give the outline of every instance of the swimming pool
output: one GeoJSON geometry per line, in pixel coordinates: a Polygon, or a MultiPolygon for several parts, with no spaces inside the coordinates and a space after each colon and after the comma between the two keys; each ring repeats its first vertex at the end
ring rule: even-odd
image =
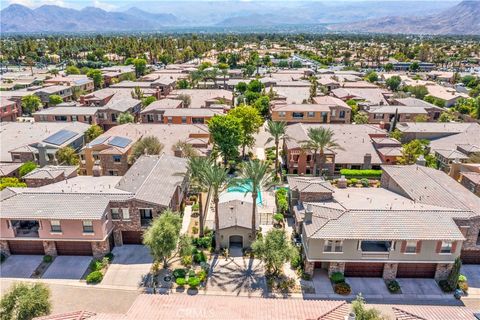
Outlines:
{"type": "MultiPolygon", "coordinates": [[[[240,193],[243,195],[247,192],[251,192],[252,190],[252,183],[250,182],[251,183],[246,183],[242,185],[231,187],[227,189],[227,192],[230,193],[240,193]]],[[[258,191],[257,197],[256,201],[258,205],[261,205],[263,203],[262,200],[262,195],[260,191],[258,191]]]]}

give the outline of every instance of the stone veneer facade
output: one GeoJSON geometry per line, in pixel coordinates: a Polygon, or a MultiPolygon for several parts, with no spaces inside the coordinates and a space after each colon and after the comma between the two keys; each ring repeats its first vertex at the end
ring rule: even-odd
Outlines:
{"type": "Polygon", "coordinates": [[[447,279],[453,267],[453,263],[451,264],[437,264],[435,275],[434,279],[438,281],[447,279]]]}
{"type": "Polygon", "coordinates": [[[339,272],[344,273],[345,267],[345,262],[330,262],[329,265],[328,269],[328,273],[329,277],[332,273],[339,272]]]}
{"type": "Polygon", "coordinates": [[[396,278],[398,266],[398,263],[385,263],[384,266],[383,275],[383,279],[388,280],[392,280],[396,278]]]}
{"type": "Polygon", "coordinates": [[[10,254],[10,251],[8,243],[6,240],[1,240],[0,243],[0,252],[7,256],[11,255],[10,254]]]}
{"type": "Polygon", "coordinates": [[[45,251],[45,255],[56,256],[57,256],[57,251],[56,246],[54,241],[43,241],[43,246],[45,251]]]}

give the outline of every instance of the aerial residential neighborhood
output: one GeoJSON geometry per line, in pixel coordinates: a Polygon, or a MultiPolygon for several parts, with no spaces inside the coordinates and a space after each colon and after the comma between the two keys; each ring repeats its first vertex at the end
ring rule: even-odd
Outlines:
{"type": "Polygon", "coordinates": [[[154,1],[143,3],[108,1],[91,5],[84,0],[52,4],[13,2],[1,5],[0,100],[0,318],[7,320],[161,319],[480,320],[480,55],[479,2],[458,0],[401,2],[352,0],[341,4],[331,1],[242,1],[186,2],[154,1]],[[414,10],[430,12],[423,16],[414,10]]]}

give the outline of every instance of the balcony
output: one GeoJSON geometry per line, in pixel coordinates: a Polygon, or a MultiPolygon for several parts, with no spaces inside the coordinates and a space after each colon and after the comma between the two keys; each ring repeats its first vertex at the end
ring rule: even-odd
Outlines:
{"type": "Polygon", "coordinates": [[[380,260],[389,258],[391,247],[391,242],[387,241],[362,241],[360,247],[362,254],[362,258],[369,259],[376,259],[380,260]]]}
{"type": "Polygon", "coordinates": [[[24,220],[12,220],[11,223],[12,228],[14,231],[15,238],[16,237],[39,238],[39,233],[38,231],[40,226],[38,221],[24,220]]]}

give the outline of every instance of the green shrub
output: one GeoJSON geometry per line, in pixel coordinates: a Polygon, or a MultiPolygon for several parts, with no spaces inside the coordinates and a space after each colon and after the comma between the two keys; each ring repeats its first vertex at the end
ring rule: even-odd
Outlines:
{"type": "Polygon", "coordinates": [[[202,270],[199,271],[197,275],[197,276],[200,281],[200,282],[204,282],[205,281],[207,277],[207,273],[206,271],[202,269],[202,270]]]}
{"type": "Polygon", "coordinates": [[[6,259],[6,255],[4,253],[0,253],[0,263],[3,263],[6,259]]]}
{"type": "Polygon", "coordinates": [[[284,213],[287,212],[288,208],[288,203],[287,199],[283,198],[277,200],[277,209],[280,213],[284,213]]]}
{"type": "Polygon", "coordinates": [[[176,278],[185,278],[186,274],[186,270],[182,268],[177,268],[179,269],[175,269],[172,274],[176,278]]]}
{"type": "Polygon", "coordinates": [[[43,255],[43,262],[47,263],[51,263],[53,261],[53,257],[49,255],[45,255],[44,257],[43,255]]]}
{"type": "Polygon", "coordinates": [[[331,274],[330,279],[332,282],[336,284],[345,282],[345,278],[343,273],[341,272],[335,272],[331,274]]]}
{"type": "Polygon", "coordinates": [[[181,261],[182,265],[186,266],[187,267],[191,266],[192,262],[192,256],[185,256],[181,258],[181,261]]]}
{"type": "Polygon", "coordinates": [[[298,249],[295,249],[295,251],[290,260],[291,267],[294,269],[301,267],[302,263],[302,258],[298,249]]]}
{"type": "Polygon", "coordinates": [[[354,169],[340,169],[340,174],[345,176],[347,179],[352,178],[380,178],[381,174],[382,174],[382,170],[378,170],[368,169],[364,170],[354,169]]]}
{"type": "Polygon", "coordinates": [[[187,283],[186,282],[185,278],[176,278],[176,280],[175,281],[178,286],[183,286],[187,283]]]}
{"type": "Polygon", "coordinates": [[[449,293],[453,292],[456,288],[452,288],[447,280],[440,280],[439,283],[439,285],[443,292],[449,293]]]}
{"type": "Polygon", "coordinates": [[[98,271],[102,270],[103,266],[101,261],[95,259],[91,261],[90,266],[90,270],[93,271],[98,271]]]}
{"type": "Polygon", "coordinates": [[[198,234],[199,230],[198,227],[194,226],[192,228],[192,233],[194,234],[198,234]]]}
{"type": "Polygon", "coordinates": [[[351,179],[350,180],[351,184],[356,185],[358,183],[358,179],[354,178],[353,178],[351,179]]]}
{"type": "Polygon", "coordinates": [[[86,278],[86,282],[89,284],[95,284],[101,282],[103,278],[103,275],[101,271],[92,271],[86,278]]]}
{"type": "Polygon", "coordinates": [[[112,262],[114,258],[114,254],[111,252],[107,254],[106,253],[105,258],[107,258],[109,262],[110,263],[112,262]]]}
{"type": "Polygon", "coordinates": [[[201,251],[196,254],[195,254],[193,259],[195,263],[207,262],[206,261],[206,257],[203,251],[201,251]]]}
{"type": "Polygon", "coordinates": [[[278,223],[283,221],[284,219],[284,218],[283,214],[279,213],[278,213],[274,215],[273,214],[273,218],[277,223],[278,221],[278,223]]]}
{"type": "Polygon", "coordinates": [[[387,287],[389,291],[389,292],[394,293],[398,293],[401,289],[400,285],[397,280],[392,280],[387,283],[387,287]]]}
{"type": "MultiPolygon", "coordinates": [[[[206,249],[210,249],[208,248],[212,247],[212,241],[213,237],[211,236],[214,235],[210,232],[211,233],[207,236],[206,236],[199,238],[193,238],[192,241],[193,245],[198,248],[206,249]]],[[[195,251],[194,253],[196,253],[195,251]]]]}
{"type": "Polygon", "coordinates": [[[190,277],[188,280],[188,285],[193,289],[197,288],[200,284],[200,282],[199,278],[195,277],[190,277]]]}
{"type": "Polygon", "coordinates": [[[334,292],[341,295],[349,295],[351,292],[351,288],[349,284],[345,282],[340,282],[342,283],[336,283],[334,286],[334,292]]]}
{"type": "Polygon", "coordinates": [[[365,187],[369,187],[369,180],[365,178],[362,178],[360,181],[364,188],[365,187]]]}
{"type": "Polygon", "coordinates": [[[459,276],[458,281],[461,282],[466,282],[468,281],[466,276],[462,274],[460,275],[459,276]]]}
{"type": "Polygon", "coordinates": [[[195,212],[199,212],[199,208],[200,208],[198,203],[196,203],[192,205],[192,211],[195,212]]]}
{"type": "Polygon", "coordinates": [[[198,198],[196,195],[191,195],[189,198],[189,200],[195,203],[197,202],[198,198]]]}

